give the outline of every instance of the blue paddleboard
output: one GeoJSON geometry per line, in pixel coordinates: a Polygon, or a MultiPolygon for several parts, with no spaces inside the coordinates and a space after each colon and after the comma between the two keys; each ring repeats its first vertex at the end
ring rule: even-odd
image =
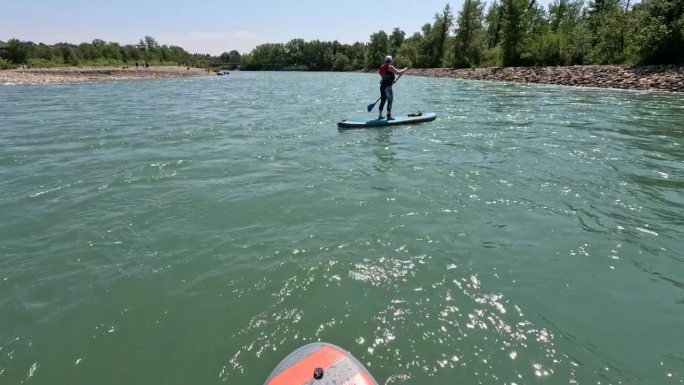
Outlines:
{"type": "Polygon", "coordinates": [[[338,128],[347,129],[377,127],[420,123],[430,121],[436,119],[436,112],[424,113],[418,112],[412,114],[396,116],[392,120],[382,119],[372,119],[344,120],[338,123],[338,128]]]}

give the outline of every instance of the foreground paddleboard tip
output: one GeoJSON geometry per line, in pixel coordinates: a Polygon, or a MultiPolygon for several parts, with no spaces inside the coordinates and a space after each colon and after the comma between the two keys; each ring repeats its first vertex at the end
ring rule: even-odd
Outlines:
{"type": "Polygon", "coordinates": [[[317,342],[306,345],[297,349],[284,358],[276,367],[263,385],[334,385],[348,384],[363,385],[378,385],[368,370],[349,352],[333,344],[322,342],[317,342]]]}

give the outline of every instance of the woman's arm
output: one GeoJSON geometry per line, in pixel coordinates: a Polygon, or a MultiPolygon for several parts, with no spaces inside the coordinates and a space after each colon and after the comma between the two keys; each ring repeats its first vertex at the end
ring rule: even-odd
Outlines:
{"type": "Polygon", "coordinates": [[[400,75],[404,73],[408,68],[407,67],[401,70],[399,70],[392,65],[390,65],[389,68],[395,75],[400,75]]]}

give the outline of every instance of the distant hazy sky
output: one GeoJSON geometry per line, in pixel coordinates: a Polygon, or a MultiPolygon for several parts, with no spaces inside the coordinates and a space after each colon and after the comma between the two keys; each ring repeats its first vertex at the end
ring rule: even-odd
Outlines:
{"type": "MultiPolygon", "coordinates": [[[[51,44],[65,42],[77,44],[97,39],[124,44],[134,44],[146,35],[154,37],[160,44],[177,45],[192,53],[206,53],[216,55],[232,50],[246,53],[262,43],[283,43],[296,38],[307,40],[338,41],[342,43],[368,42],[371,34],[381,30],[390,33],[397,26],[409,36],[419,31],[424,23],[432,23],[434,14],[441,11],[448,2],[456,14],[462,8],[463,0],[283,0],[243,0],[235,1],[203,0],[196,1],[160,0],[111,0],[104,2],[89,0],[0,0],[0,40],[6,41],[13,37],[23,41],[51,44]]],[[[544,5],[552,0],[539,0],[544,5]]]]}

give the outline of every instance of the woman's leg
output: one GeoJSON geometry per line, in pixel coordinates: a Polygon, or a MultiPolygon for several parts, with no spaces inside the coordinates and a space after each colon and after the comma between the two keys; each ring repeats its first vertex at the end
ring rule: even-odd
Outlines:
{"type": "Polygon", "coordinates": [[[381,101],[379,107],[379,118],[382,118],[382,112],[384,108],[384,106],[387,100],[386,91],[385,93],[386,87],[380,87],[381,101]]]}
{"type": "Polygon", "coordinates": [[[391,118],[391,114],[393,99],[393,92],[392,87],[388,87],[385,91],[385,96],[387,100],[387,118],[389,119],[391,118]]]}

